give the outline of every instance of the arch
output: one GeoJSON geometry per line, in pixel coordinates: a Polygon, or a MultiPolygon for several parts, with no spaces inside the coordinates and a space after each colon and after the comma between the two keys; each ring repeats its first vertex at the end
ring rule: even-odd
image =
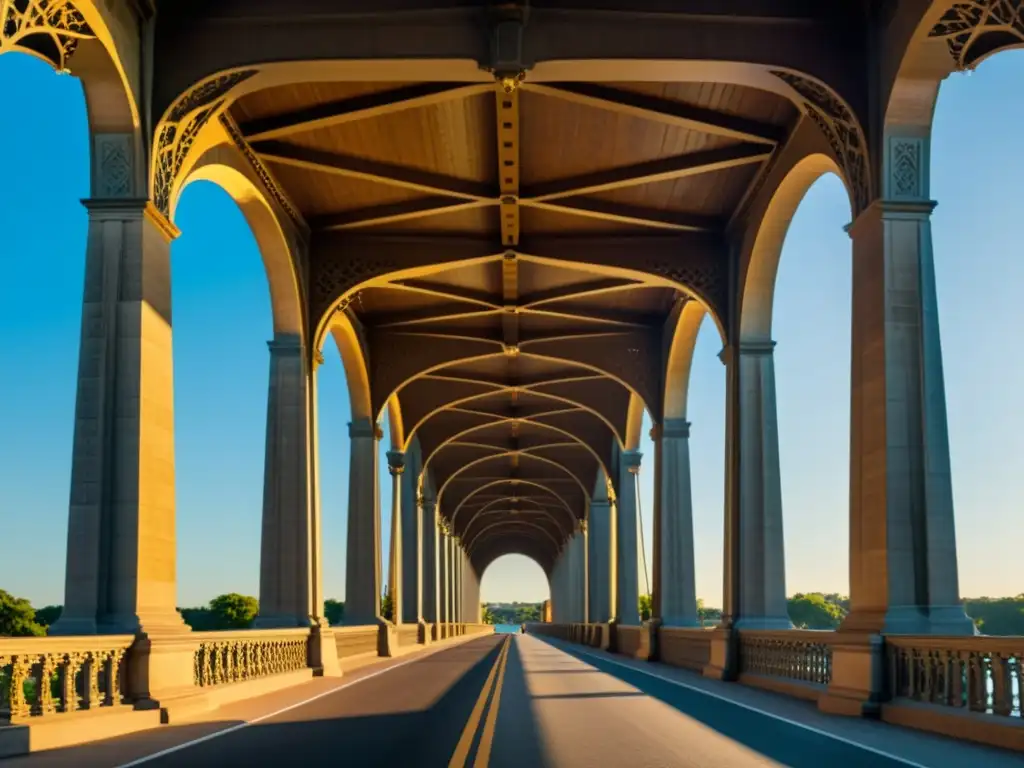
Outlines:
{"type": "Polygon", "coordinates": [[[536,529],[545,535],[552,543],[558,549],[559,543],[549,531],[539,524],[526,520],[521,520],[513,519],[511,520],[501,520],[492,522],[486,525],[467,540],[466,535],[469,529],[468,526],[464,534],[463,543],[468,552],[472,552],[473,544],[479,540],[484,540],[485,533],[497,527],[527,526],[536,529]]]}
{"type": "Polygon", "coordinates": [[[539,482],[527,479],[511,478],[503,478],[488,482],[474,489],[462,499],[450,517],[451,522],[453,526],[460,510],[471,498],[480,492],[498,485],[513,484],[523,485],[538,488],[550,495],[559,502],[559,508],[563,509],[570,518],[572,528],[574,528],[577,521],[576,517],[568,503],[555,491],[539,482]]]}
{"type": "Polygon", "coordinates": [[[642,434],[642,422],[645,409],[644,401],[635,393],[631,394],[627,416],[627,426],[624,444],[624,450],[629,451],[639,450],[642,434]]]}
{"type": "Polygon", "coordinates": [[[241,162],[235,147],[221,144],[209,150],[201,156],[183,181],[173,202],[171,213],[172,221],[181,194],[188,185],[196,181],[209,181],[221,187],[236,203],[244,215],[257,242],[262,257],[270,292],[274,332],[292,334],[304,339],[304,316],[298,275],[291,241],[281,225],[281,220],[245,165],[241,162]]]}
{"type": "Polygon", "coordinates": [[[686,419],[688,394],[693,356],[699,331],[706,313],[705,308],[696,302],[686,301],[678,312],[667,354],[665,374],[664,397],[662,411],[664,419],[686,419]]]}
{"type": "MultiPolygon", "coordinates": [[[[462,473],[479,465],[490,461],[517,456],[524,458],[528,458],[558,469],[574,481],[581,490],[585,499],[589,499],[589,494],[586,487],[574,473],[560,463],[549,458],[531,453],[529,449],[525,449],[518,451],[512,451],[497,449],[496,453],[491,454],[474,459],[461,467],[449,476],[438,491],[439,497],[443,496],[444,489],[462,473]]],[[[526,482],[522,479],[516,478],[521,482],[526,482]]]]}
{"type": "Polygon", "coordinates": [[[906,4],[889,25],[891,32],[887,42],[889,58],[883,71],[892,76],[883,94],[885,134],[892,130],[913,132],[925,136],[929,135],[941,82],[952,72],[974,69],[983,61],[1001,51],[1024,46],[1024,19],[1015,3],[974,1],[933,0],[925,3],[906,4]]]}
{"type": "Polygon", "coordinates": [[[352,416],[352,420],[373,420],[375,416],[372,406],[367,362],[360,336],[351,318],[345,312],[336,312],[332,320],[330,331],[342,360],[348,386],[352,416]]]}
{"type": "Polygon", "coordinates": [[[749,257],[741,294],[739,320],[739,343],[771,341],[772,318],[775,283],[784,240],[793,217],[810,186],[825,173],[834,172],[843,182],[849,194],[850,189],[836,161],[828,154],[815,153],[803,157],[792,166],[774,192],[757,227],[749,257]]]}
{"type": "Polygon", "coordinates": [[[405,437],[405,432],[401,408],[397,395],[389,399],[387,404],[388,420],[392,449],[398,451],[406,451],[409,447],[405,437]]]}
{"type": "Polygon", "coordinates": [[[493,540],[485,547],[476,551],[471,557],[471,562],[475,570],[479,575],[481,587],[487,570],[497,559],[510,554],[517,554],[534,561],[541,569],[548,581],[548,589],[550,595],[550,574],[555,560],[538,540],[529,538],[521,534],[512,534],[505,538],[493,540]]]}

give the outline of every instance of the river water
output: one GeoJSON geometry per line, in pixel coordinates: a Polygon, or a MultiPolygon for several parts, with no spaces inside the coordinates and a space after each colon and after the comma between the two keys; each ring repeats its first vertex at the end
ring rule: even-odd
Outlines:
{"type": "Polygon", "coordinates": [[[501,633],[520,633],[520,624],[495,624],[495,632],[500,634],[501,633]]]}

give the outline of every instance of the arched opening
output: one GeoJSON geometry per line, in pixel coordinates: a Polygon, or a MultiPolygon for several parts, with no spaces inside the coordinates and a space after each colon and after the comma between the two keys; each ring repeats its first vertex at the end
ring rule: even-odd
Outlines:
{"type": "Polygon", "coordinates": [[[257,597],[259,593],[259,580],[268,394],[268,341],[274,337],[274,324],[267,278],[259,244],[243,212],[228,193],[218,185],[202,179],[185,187],[175,212],[175,222],[183,234],[172,244],[172,287],[174,317],[175,437],[180,606],[204,605],[217,595],[234,592],[257,597]]]}
{"type": "MultiPolygon", "coordinates": [[[[819,629],[835,628],[849,607],[849,468],[851,283],[851,243],[843,228],[851,219],[851,196],[834,161],[826,154],[809,154],[793,164],[767,204],[752,242],[744,279],[740,320],[740,356],[750,356],[748,376],[757,383],[756,402],[774,407],[776,424],[772,426],[770,409],[763,425],[747,426],[764,441],[754,453],[740,452],[753,465],[741,468],[741,482],[763,486],[766,558],[783,561],[788,612],[795,625],[819,629]],[[809,620],[802,608],[809,599],[816,611],[809,620]],[[779,524],[783,539],[769,535],[779,524]],[[777,439],[777,464],[770,460],[777,439]]],[[[780,612],[782,595],[779,584],[765,593],[763,611],[780,612]]]]}
{"type": "Polygon", "coordinates": [[[41,607],[63,602],[66,539],[88,215],[80,200],[90,195],[90,130],[81,80],[58,75],[44,60],[17,52],[0,56],[0,80],[4,93],[0,119],[0,140],[6,148],[0,195],[0,228],[4,240],[0,255],[0,413],[0,499],[4,541],[17,542],[0,561],[0,587],[41,607]]]}
{"type": "Polygon", "coordinates": [[[1018,287],[1024,279],[1024,265],[1019,258],[1019,202],[1024,196],[1024,164],[1018,150],[1020,125],[1024,123],[1024,101],[1006,95],[1018,93],[1024,81],[1024,50],[1013,50],[994,55],[969,74],[954,74],[942,83],[932,123],[931,164],[931,196],[939,203],[932,216],[932,232],[944,368],[960,586],[967,612],[986,634],[1024,634],[1023,599],[1006,605],[1024,590],[1024,566],[1012,536],[1001,535],[1020,526],[1020,498],[1024,491],[1020,469],[1024,451],[1019,393],[1024,385],[1024,365],[1015,353],[1024,318],[1018,287]]]}
{"type": "Polygon", "coordinates": [[[542,603],[550,599],[550,587],[547,575],[537,561],[530,557],[520,554],[506,554],[495,559],[485,568],[481,577],[480,599],[484,607],[483,615],[486,622],[489,614],[494,624],[516,625],[529,621],[542,621],[542,603]]]}
{"type": "Polygon", "coordinates": [[[771,338],[778,343],[774,351],[785,546],[785,568],[790,617],[795,626],[822,629],[835,627],[849,607],[849,507],[850,427],[851,241],[843,229],[850,220],[849,198],[842,180],[831,172],[814,181],[797,207],[782,246],[774,297],[771,338]],[[808,605],[817,610],[809,615],[808,605]]]}

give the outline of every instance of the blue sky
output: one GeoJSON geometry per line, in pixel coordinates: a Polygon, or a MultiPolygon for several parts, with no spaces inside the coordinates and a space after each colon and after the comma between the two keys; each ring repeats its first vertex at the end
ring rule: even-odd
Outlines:
{"type": "MultiPolygon", "coordinates": [[[[1024,82],[1024,51],[996,55],[975,73],[950,77],[940,94],[933,145],[932,194],[939,202],[933,221],[954,478],[961,588],[965,596],[1018,594],[1024,590],[1024,560],[1019,554],[1019,533],[1024,493],[1024,416],[1017,394],[1024,389],[1019,333],[1024,326],[1024,255],[1019,237],[1020,202],[1024,197],[1024,164],[1018,146],[1024,99],[1014,98],[1024,82]]],[[[88,196],[88,136],[81,85],[24,55],[0,56],[0,143],[6,148],[0,190],[0,520],[4,543],[0,587],[40,604],[62,601],[74,401],[87,219],[79,200],[88,196]]],[[[175,218],[183,234],[172,249],[178,533],[179,605],[196,605],[228,590],[257,595],[270,306],[260,257],[243,217],[225,193],[203,181],[186,189],[175,218]]],[[[774,323],[788,591],[847,591],[850,287],[849,207],[839,180],[828,176],[814,185],[795,216],[780,266],[774,323]]],[[[690,397],[698,595],[714,606],[721,603],[724,383],[717,333],[705,324],[698,341],[690,397]]],[[[341,362],[329,342],[320,374],[320,452],[325,595],[343,598],[348,463],[346,386],[341,362]]],[[[526,558],[511,555],[496,562],[485,574],[482,595],[487,600],[540,600],[549,592],[540,568],[526,558]]],[[[650,547],[651,474],[641,473],[645,536],[650,547]]],[[[381,485],[386,549],[390,498],[382,446],[381,485]]]]}

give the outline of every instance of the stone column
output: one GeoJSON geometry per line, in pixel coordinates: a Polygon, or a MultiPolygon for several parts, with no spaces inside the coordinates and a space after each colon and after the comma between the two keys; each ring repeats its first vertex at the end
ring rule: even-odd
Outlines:
{"type": "MultiPolygon", "coordinates": [[[[71,477],[64,611],[49,632],[55,635],[159,633],[188,631],[177,611],[172,332],[169,245],[178,233],[146,199],[88,200],[89,218],[71,477]]],[[[160,686],[160,680],[150,680],[150,688],[160,686]]]]}
{"type": "Polygon", "coordinates": [[[586,520],[580,522],[579,531],[577,535],[578,541],[578,555],[580,563],[580,576],[581,622],[590,624],[589,569],[589,543],[588,524],[586,520]]]}
{"type": "Polygon", "coordinates": [[[278,334],[268,345],[270,352],[270,379],[268,395],[260,574],[259,613],[254,626],[261,628],[309,626],[318,622],[323,607],[316,602],[320,594],[319,575],[314,566],[320,547],[314,518],[319,511],[313,507],[309,484],[309,451],[311,447],[308,412],[307,368],[301,339],[295,334],[278,334]]]}
{"type": "Polygon", "coordinates": [[[350,423],[350,464],[346,583],[345,625],[374,625],[380,616],[381,574],[380,550],[381,542],[379,503],[379,485],[377,467],[377,441],[380,435],[377,425],[367,418],[350,423]]]}
{"type": "Polygon", "coordinates": [[[401,522],[402,540],[402,617],[403,623],[418,624],[422,619],[422,544],[423,534],[420,524],[420,514],[416,490],[419,468],[415,449],[410,449],[407,453],[407,470],[402,477],[402,518],[401,522]]]}
{"type": "Polygon", "coordinates": [[[428,625],[436,625],[440,620],[439,561],[438,554],[439,534],[435,499],[423,495],[420,500],[420,526],[423,533],[421,566],[422,598],[422,620],[428,625]]]}
{"type": "Polygon", "coordinates": [[[453,570],[452,587],[453,619],[455,623],[461,623],[463,619],[463,608],[462,604],[463,588],[462,576],[463,578],[461,539],[457,536],[453,536],[451,540],[452,542],[452,556],[453,570]]]}
{"type": "Polygon", "coordinates": [[[588,540],[590,620],[596,623],[607,623],[613,618],[614,567],[612,506],[607,498],[595,498],[591,501],[589,513],[588,540]]]}
{"type": "Polygon", "coordinates": [[[616,531],[617,545],[617,580],[615,614],[616,620],[620,625],[635,626],[640,625],[639,610],[639,592],[637,556],[638,548],[638,530],[635,474],[639,472],[642,456],[639,451],[632,450],[621,453],[617,507],[616,531]]]}
{"type": "Polygon", "coordinates": [[[694,539],[689,449],[688,444],[690,424],[683,419],[666,419],[661,429],[661,494],[659,537],[655,544],[660,553],[660,568],[658,572],[661,613],[659,617],[664,625],[686,627],[700,626],[697,611],[695,587],[694,539]]]}
{"type": "Polygon", "coordinates": [[[403,537],[402,520],[403,516],[402,501],[402,480],[405,470],[406,453],[398,451],[388,451],[386,455],[392,482],[391,534],[390,541],[389,574],[389,590],[392,607],[392,623],[397,626],[403,624],[403,537]]]}
{"type": "Polygon", "coordinates": [[[451,584],[450,539],[448,524],[442,519],[439,524],[440,528],[440,583],[439,588],[440,620],[444,625],[444,635],[448,637],[448,629],[447,625],[451,623],[451,602],[450,598],[451,584]]]}
{"type": "Polygon", "coordinates": [[[849,228],[853,241],[853,269],[851,393],[850,612],[841,629],[902,634],[970,635],[975,631],[960,602],[944,381],[929,214],[936,203],[927,200],[927,143],[921,138],[889,137],[890,168],[889,194],[895,199],[874,202],[849,228]],[[893,155],[909,169],[904,178],[894,166],[893,155]],[[918,175],[916,183],[910,185],[910,171],[918,175]]]}
{"type": "Polygon", "coordinates": [[[738,429],[739,471],[739,617],[735,627],[742,629],[791,629],[786,598],[782,506],[773,350],[775,342],[742,342],[739,347],[739,394],[740,400],[738,429]]]}

